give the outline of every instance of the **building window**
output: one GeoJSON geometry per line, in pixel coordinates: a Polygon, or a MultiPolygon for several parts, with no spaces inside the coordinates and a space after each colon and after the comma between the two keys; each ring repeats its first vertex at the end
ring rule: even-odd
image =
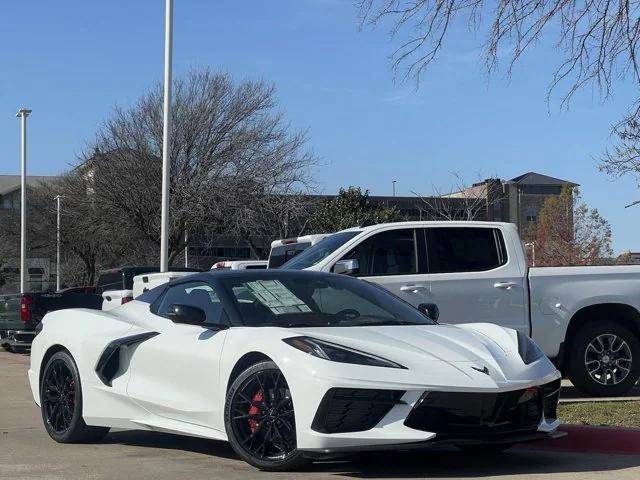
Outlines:
{"type": "Polygon", "coordinates": [[[536,208],[530,207],[526,209],[526,221],[529,222],[536,222],[538,218],[538,211],[536,208]]]}

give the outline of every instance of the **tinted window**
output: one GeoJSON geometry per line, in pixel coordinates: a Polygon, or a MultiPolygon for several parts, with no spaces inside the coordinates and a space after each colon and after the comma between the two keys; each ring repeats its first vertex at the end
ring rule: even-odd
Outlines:
{"type": "Polygon", "coordinates": [[[235,303],[243,324],[250,326],[310,327],[385,325],[432,325],[433,321],[422,315],[419,311],[380,287],[374,286],[366,282],[344,276],[303,277],[299,276],[274,275],[257,277],[253,279],[242,276],[221,278],[220,281],[235,303]]]}
{"type": "Polygon", "coordinates": [[[221,323],[223,309],[219,299],[213,288],[207,284],[200,282],[192,282],[174,286],[168,289],[157,310],[157,314],[161,316],[168,317],[168,313],[172,305],[176,304],[192,306],[199,308],[205,312],[206,316],[206,323],[221,323]]]}
{"type": "Polygon", "coordinates": [[[107,290],[121,290],[125,289],[123,286],[123,276],[122,271],[119,270],[115,271],[105,272],[100,274],[97,283],[97,289],[101,292],[107,290]]]}
{"type": "Polygon", "coordinates": [[[416,243],[413,229],[398,229],[380,233],[366,239],[345,255],[342,259],[357,259],[359,266],[358,276],[372,276],[393,275],[412,274],[417,273],[417,266],[416,243]]]}
{"type": "Polygon", "coordinates": [[[501,234],[499,230],[487,228],[433,228],[427,230],[427,244],[429,272],[434,273],[467,272],[490,270],[506,263],[506,254],[501,234]]]}
{"type": "Polygon", "coordinates": [[[306,250],[282,266],[283,269],[301,270],[315,265],[330,255],[347,242],[362,232],[358,231],[350,231],[332,234],[306,250]]]}
{"type": "Polygon", "coordinates": [[[311,242],[300,242],[298,243],[288,244],[275,247],[271,250],[269,261],[269,268],[276,268],[281,266],[288,261],[304,251],[306,249],[311,246],[311,242]]]}

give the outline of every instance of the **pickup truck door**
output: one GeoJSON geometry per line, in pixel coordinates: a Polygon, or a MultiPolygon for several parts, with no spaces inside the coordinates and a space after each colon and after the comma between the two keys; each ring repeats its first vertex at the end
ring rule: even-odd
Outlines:
{"type": "Polygon", "coordinates": [[[500,229],[489,227],[446,227],[430,227],[423,230],[425,236],[429,269],[430,301],[439,307],[440,315],[439,321],[443,323],[489,322],[518,330],[529,335],[529,325],[527,309],[526,279],[515,257],[508,254],[513,251],[512,245],[508,247],[500,229]]]}
{"type": "Polygon", "coordinates": [[[391,228],[374,234],[364,239],[341,259],[354,259],[358,260],[359,270],[355,275],[364,280],[378,284],[415,306],[429,301],[429,286],[426,273],[426,259],[424,243],[424,237],[422,231],[411,228],[391,228]]]}

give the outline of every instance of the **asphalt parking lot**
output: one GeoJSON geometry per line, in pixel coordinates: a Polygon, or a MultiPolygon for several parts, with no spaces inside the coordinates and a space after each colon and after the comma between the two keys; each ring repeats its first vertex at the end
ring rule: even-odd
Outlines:
{"type": "Polygon", "coordinates": [[[438,451],[380,454],[356,457],[330,462],[319,462],[303,472],[280,474],[260,472],[237,459],[226,443],[148,432],[112,432],[104,443],[92,445],[60,445],[50,440],[42,427],[39,411],[33,402],[28,387],[26,372],[29,356],[0,352],[0,479],[173,479],[180,478],[199,479],[230,479],[289,478],[293,479],[362,478],[406,479],[421,478],[457,478],[580,479],[613,478],[622,480],[640,478],[640,456],[624,455],[600,455],[558,452],[518,448],[496,458],[472,458],[456,451],[438,451]]]}

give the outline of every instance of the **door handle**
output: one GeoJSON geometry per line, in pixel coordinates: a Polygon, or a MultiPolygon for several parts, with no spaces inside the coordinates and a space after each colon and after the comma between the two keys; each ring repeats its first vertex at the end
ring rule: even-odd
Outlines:
{"type": "Polygon", "coordinates": [[[405,292],[409,292],[416,293],[420,290],[426,290],[427,287],[422,285],[417,285],[407,284],[409,285],[404,285],[400,287],[400,291],[405,292]]]}
{"type": "Polygon", "coordinates": [[[510,290],[514,287],[520,286],[518,285],[520,284],[513,282],[498,282],[494,283],[494,288],[509,290],[510,290]]]}

